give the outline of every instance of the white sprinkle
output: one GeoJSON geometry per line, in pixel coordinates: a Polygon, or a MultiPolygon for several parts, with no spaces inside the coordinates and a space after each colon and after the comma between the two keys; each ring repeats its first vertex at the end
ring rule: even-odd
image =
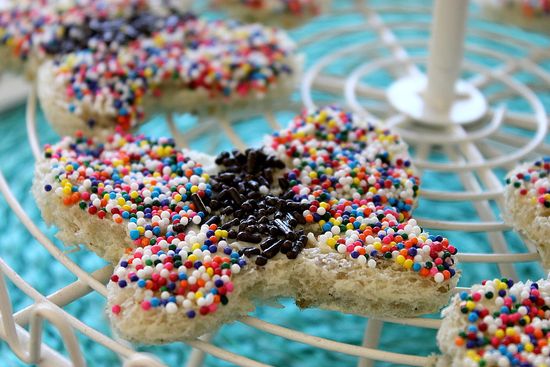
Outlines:
{"type": "Polygon", "coordinates": [[[175,303],[171,302],[169,302],[165,307],[167,313],[172,314],[176,313],[178,309],[177,305],[175,303]]]}

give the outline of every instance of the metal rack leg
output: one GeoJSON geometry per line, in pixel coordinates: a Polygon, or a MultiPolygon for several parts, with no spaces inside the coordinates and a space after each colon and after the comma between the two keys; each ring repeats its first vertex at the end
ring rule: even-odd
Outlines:
{"type": "MultiPolygon", "coordinates": [[[[383,321],[376,319],[370,319],[368,320],[363,339],[362,346],[369,348],[377,348],[379,343],[380,336],[383,325],[383,321]]],[[[358,362],[358,367],[374,367],[374,360],[362,358],[360,358],[358,362]]]]}
{"type": "MultiPolygon", "coordinates": [[[[192,349],[192,351],[186,364],[186,367],[199,367],[203,366],[204,360],[207,354],[203,351],[198,349],[192,349]]],[[[198,338],[206,342],[210,342],[214,337],[215,334],[208,334],[198,338]]]]}

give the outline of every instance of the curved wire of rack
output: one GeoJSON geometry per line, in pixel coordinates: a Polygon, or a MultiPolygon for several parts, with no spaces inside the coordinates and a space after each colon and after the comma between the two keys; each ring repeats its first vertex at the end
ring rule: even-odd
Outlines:
{"type": "MultiPolygon", "coordinates": [[[[490,207],[492,201],[501,209],[503,188],[501,181],[493,171],[497,168],[510,169],[521,159],[529,159],[542,154],[550,154],[550,146],[544,144],[548,128],[548,117],[543,104],[536,94],[550,84],[550,74],[536,64],[537,60],[550,60],[550,52],[538,48],[525,39],[508,37],[507,44],[529,52],[523,59],[478,45],[466,44],[466,53],[498,59],[498,66],[490,68],[471,61],[464,62],[464,70],[469,72],[468,81],[483,91],[498,83],[507,87],[502,91],[488,95],[490,110],[485,123],[478,126],[456,126],[443,130],[428,129],[412,122],[388,106],[384,89],[362,81],[367,75],[384,72],[396,79],[407,74],[419,74],[426,56],[409,56],[409,50],[426,46],[425,38],[401,40],[397,34],[404,30],[423,31],[429,29],[429,21],[412,21],[384,20],[387,14],[429,14],[430,7],[410,5],[389,6],[371,1],[369,8],[358,0],[352,9],[339,9],[338,14],[354,13],[364,16],[364,24],[334,28],[306,37],[299,42],[303,46],[328,41],[338,36],[368,31],[378,36],[372,40],[341,48],[320,58],[305,71],[300,91],[302,101],[306,107],[316,106],[314,93],[318,91],[328,94],[338,103],[344,103],[351,109],[375,121],[388,124],[398,131],[414,150],[414,163],[422,171],[444,175],[450,172],[456,173],[464,187],[464,191],[421,190],[421,200],[440,202],[472,202],[479,216],[479,222],[418,218],[419,224],[432,229],[468,232],[488,232],[491,253],[459,253],[458,260],[463,263],[495,263],[503,276],[517,277],[513,264],[523,262],[539,262],[539,257],[533,245],[525,240],[526,252],[511,253],[502,232],[510,229],[490,207]],[[325,68],[348,56],[359,54],[374,60],[356,64],[345,79],[331,74],[325,68]],[[519,96],[529,105],[530,113],[509,111],[500,101],[519,96]],[[527,85],[510,76],[519,72],[526,72],[538,78],[543,84],[527,85]],[[447,158],[446,162],[430,162],[430,153],[439,148],[447,158]],[[511,132],[515,128],[526,132],[523,137],[511,132]],[[364,107],[365,99],[369,100],[368,107],[364,107]],[[441,147],[442,138],[447,144],[441,147]]],[[[77,331],[118,354],[127,366],[163,366],[154,356],[138,352],[128,343],[97,331],[63,310],[65,306],[93,291],[106,297],[106,286],[112,269],[109,265],[90,273],[82,269],[42,233],[23,210],[0,171],[0,190],[12,210],[37,241],[58,261],[76,276],[77,280],[46,296],[34,289],[0,258],[0,336],[23,362],[45,366],[84,365],[84,358],[75,336],[77,331]],[[42,325],[46,320],[58,329],[67,348],[69,359],[41,342],[42,325]],[[14,314],[7,289],[6,278],[32,300],[34,304],[14,314]]],[[[264,332],[314,347],[358,357],[360,367],[372,366],[373,361],[382,361],[404,365],[425,366],[430,359],[425,356],[409,355],[379,350],[378,343],[385,322],[420,328],[437,329],[441,320],[418,317],[401,319],[369,319],[364,335],[363,345],[352,345],[314,336],[248,316],[239,321],[264,332]]],[[[171,115],[166,115],[166,123],[179,146],[188,146],[191,140],[213,126],[220,126],[233,145],[239,148],[246,146],[232,124],[239,116],[218,117],[202,122],[194,129],[183,133],[179,131],[171,115]]],[[[188,366],[201,366],[205,353],[237,365],[254,367],[267,365],[211,344],[211,336],[185,342],[195,349],[188,361],[188,366]]],[[[26,124],[30,147],[37,160],[41,155],[40,143],[36,130],[36,92],[31,88],[27,101],[26,124]]],[[[468,35],[486,39],[498,39],[503,34],[471,24],[468,35]]],[[[273,130],[282,127],[274,113],[267,112],[263,116],[273,130]]],[[[286,109],[299,110],[300,106],[294,103],[286,109]]]]}

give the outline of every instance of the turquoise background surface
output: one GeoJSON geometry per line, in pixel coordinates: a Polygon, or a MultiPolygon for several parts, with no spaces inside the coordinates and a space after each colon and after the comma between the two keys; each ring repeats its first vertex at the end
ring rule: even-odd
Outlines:
{"type": "MultiPolygon", "coordinates": [[[[75,280],[75,276],[55,261],[47,251],[34,239],[10,210],[3,197],[0,197],[0,256],[28,282],[43,294],[48,294],[75,280]]],[[[228,350],[277,366],[351,366],[357,364],[357,358],[313,348],[264,333],[239,323],[224,326],[212,342],[228,350]]],[[[32,180],[34,159],[26,139],[24,105],[0,113],[0,167],[15,195],[29,216],[62,249],[62,244],[54,238],[55,229],[46,227],[29,191],[32,180]]],[[[252,315],[267,321],[314,335],[357,345],[361,344],[366,318],[313,309],[300,311],[290,300],[283,300],[284,310],[271,307],[259,307],[252,315]]],[[[420,355],[426,355],[437,351],[434,331],[385,323],[379,348],[385,350],[420,355]]],[[[67,311],[97,330],[110,335],[108,324],[103,314],[104,299],[95,292],[65,307],[67,311]]],[[[416,215],[430,218],[475,220],[478,216],[473,206],[466,203],[445,203],[422,200],[416,215]]],[[[376,40],[374,32],[360,32],[304,47],[308,66],[332,50],[355,43],[376,40]]],[[[322,16],[303,27],[289,32],[298,40],[328,28],[362,23],[364,18],[357,14],[322,16]]],[[[82,349],[90,366],[112,366],[120,364],[118,358],[110,351],[92,342],[82,335],[78,335],[82,349]]],[[[490,252],[487,235],[483,233],[463,233],[437,231],[449,237],[464,252],[490,252]]],[[[191,349],[181,342],[160,347],[139,347],[140,350],[153,353],[171,366],[183,365],[191,349]]],[[[258,146],[263,135],[272,131],[260,117],[236,122],[235,128],[245,142],[258,146]]],[[[463,271],[460,285],[468,286],[485,278],[498,276],[496,265],[482,264],[460,264],[463,271]]],[[[428,172],[423,178],[423,188],[463,191],[454,173],[443,177],[428,172]]],[[[220,151],[232,147],[226,139],[218,139],[217,131],[209,131],[191,144],[194,149],[220,151]]],[[[509,27],[476,21],[484,27],[507,32],[515,37],[527,39],[543,48],[550,48],[550,41],[546,38],[509,27]]],[[[69,254],[70,258],[89,271],[97,269],[105,263],[87,250],[69,254]]],[[[140,130],[154,136],[169,135],[169,131],[161,117],[155,117],[140,130]]],[[[543,277],[542,269],[534,262],[515,265],[521,279],[543,277]]],[[[38,128],[41,143],[53,143],[59,139],[39,113],[38,128]]],[[[0,342],[0,366],[23,366],[4,343],[0,342]]],[[[350,58],[341,63],[329,66],[326,71],[336,76],[344,76],[350,66],[366,60],[350,58]]],[[[12,303],[16,311],[30,304],[30,300],[9,283],[12,303]]],[[[58,335],[52,327],[46,327],[44,339],[54,349],[65,351],[58,335]]],[[[511,251],[524,252],[525,246],[514,233],[508,231],[505,235],[511,251]]],[[[503,51],[521,53],[511,45],[509,50],[500,42],[474,39],[470,40],[503,51]]],[[[191,128],[199,122],[189,116],[179,116],[176,122],[181,129],[191,128]]],[[[366,82],[383,87],[392,79],[382,74],[366,82]]],[[[427,36],[426,32],[401,30],[397,33],[399,37],[427,36]]],[[[507,105],[511,109],[523,112],[527,107],[520,101],[509,100],[507,105]]],[[[228,366],[229,364],[209,356],[206,360],[205,366],[228,366]]],[[[550,90],[539,94],[546,108],[550,110],[550,90]]],[[[316,92],[316,102],[335,101],[332,96],[316,92]]],[[[288,121],[294,112],[282,111],[277,113],[278,121],[288,121]]],[[[420,3],[430,5],[427,1],[396,1],[397,4],[420,3]]],[[[516,75],[517,79],[531,81],[531,75],[516,75]]],[[[407,21],[406,16],[399,15],[391,19],[407,21]]],[[[550,60],[542,65],[550,72],[550,60]]],[[[350,2],[335,2],[337,7],[346,5],[350,2]]],[[[495,61],[488,59],[480,61],[488,65],[495,61]]],[[[393,2],[379,0],[376,4],[388,4],[393,2]]],[[[299,96],[296,92],[292,99],[299,102],[299,96]]],[[[502,178],[505,172],[500,170],[496,173],[502,178]]],[[[376,363],[377,367],[390,365],[385,363],[376,363]]],[[[220,17],[215,13],[208,13],[212,17],[220,17]]],[[[431,159],[439,159],[435,152],[431,159]]],[[[430,19],[426,14],[421,20],[430,19]]]]}

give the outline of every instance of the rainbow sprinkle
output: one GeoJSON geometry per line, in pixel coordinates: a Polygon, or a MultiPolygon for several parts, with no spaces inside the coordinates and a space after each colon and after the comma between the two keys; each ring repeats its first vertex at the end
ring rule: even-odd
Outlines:
{"type": "Polygon", "coordinates": [[[96,124],[100,111],[124,129],[128,129],[144,119],[143,99],[147,96],[161,97],[166,89],[171,93],[183,91],[189,93],[179,102],[188,109],[240,100],[263,98],[272,89],[289,82],[294,74],[294,44],[283,31],[256,24],[245,25],[232,21],[207,21],[189,16],[169,18],[175,20],[172,24],[152,33],[150,37],[137,38],[125,47],[107,47],[103,42],[98,42],[87,49],[57,59],[53,71],[57,87],[65,91],[68,111],[82,117],[91,128],[96,124]]]}
{"type": "Polygon", "coordinates": [[[0,44],[8,47],[16,57],[23,61],[25,61],[34,56],[40,59],[47,55],[65,53],[84,48],[90,40],[96,39],[97,34],[102,31],[96,27],[104,27],[114,25],[107,21],[117,18],[125,21],[129,21],[138,14],[162,9],[152,9],[150,1],[140,0],[102,0],[98,1],[84,0],[74,1],[67,6],[55,1],[47,0],[37,0],[15,2],[7,8],[0,11],[0,44]]]}
{"type": "MultiPolygon", "coordinates": [[[[307,245],[340,253],[343,258],[372,268],[394,266],[405,271],[412,271],[439,284],[456,275],[453,256],[458,252],[444,237],[426,234],[410,216],[418,190],[418,181],[409,162],[405,144],[387,130],[369,125],[334,107],[327,107],[295,118],[289,128],[273,135],[262,150],[249,149],[244,153],[224,153],[216,159],[217,166],[211,173],[176,149],[172,139],[151,139],[141,136],[115,134],[103,145],[81,137],[64,139],[59,145],[46,147],[45,157],[51,160],[52,170],[43,191],[55,195],[67,206],[78,205],[89,214],[127,226],[126,253],[119,262],[111,279],[112,284],[120,288],[135,287],[142,310],[164,307],[169,314],[182,309],[189,318],[214,312],[228,301],[233,288],[232,275],[257,266],[264,266],[269,259],[281,253],[294,260],[307,245]],[[274,237],[257,235],[263,225],[274,237]],[[276,211],[283,206],[291,209],[285,213],[276,211]]],[[[118,303],[110,310],[116,315],[124,310],[118,303]]]]}
{"type": "Polygon", "coordinates": [[[545,209],[550,208],[550,181],[549,177],[550,173],[550,157],[543,157],[541,159],[527,165],[522,166],[519,170],[515,171],[506,179],[506,184],[514,188],[516,193],[519,193],[519,195],[530,199],[533,205],[539,205],[545,209]]]}
{"type": "Polygon", "coordinates": [[[333,107],[328,107],[311,114],[304,114],[295,118],[287,129],[275,134],[266,144],[272,152],[292,167],[285,175],[295,201],[310,203],[310,207],[302,213],[307,223],[318,223],[318,229],[322,234],[317,238],[319,245],[325,245],[371,267],[376,267],[377,262],[391,260],[406,269],[411,269],[423,276],[432,276],[438,283],[455,275],[451,255],[456,254],[456,249],[440,236],[430,236],[422,231],[414,219],[408,221],[418,192],[419,178],[414,175],[405,145],[398,136],[386,129],[367,124],[350,114],[333,107]]]}
{"type": "Polygon", "coordinates": [[[521,14],[527,18],[540,18],[550,16],[550,0],[500,0],[501,6],[505,8],[521,11],[521,14]]]}
{"type": "Polygon", "coordinates": [[[0,12],[0,46],[5,45],[17,59],[24,61],[32,59],[38,64],[49,58],[53,59],[53,88],[58,88],[66,100],[58,102],[70,113],[79,117],[90,127],[116,125],[128,130],[145,119],[144,98],[152,96],[160,99],[166,93],[169,107],[177,106],[187,112],[239,101],[262,99],[275,89],[287,91],[291,88],[299,59],[295,54],[295,45],[284,31],[255,24],[248,25],[229,20],[207,21],[169,6],[152,7],[155,2],[142,0],[79,1],[65,8],[50,1],[22,3],[0,12]]]}
{"type": "Polygon", "coordinates": [[[512,280],[504,278],[484,281],[481,285],[474,285],[471,290],[460,294],[459,312],[465,326],[456,336],[455,346],[466,349],[465,359],[472,361],[474,366],[508,366],[537,367],[550,365],[550,348],[548,344],[550,340],[550,295],[547,281],[541,280],[537,282],[516,283],[512,280]]]}

